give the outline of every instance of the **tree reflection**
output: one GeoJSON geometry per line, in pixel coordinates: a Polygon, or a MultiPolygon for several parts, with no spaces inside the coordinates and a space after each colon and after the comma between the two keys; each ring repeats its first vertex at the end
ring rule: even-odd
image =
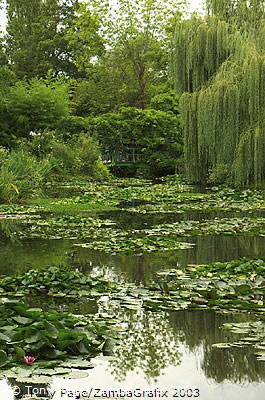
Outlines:
{"type": "Polygon", "coordinates": [[[257,236],[237,236],[214,235],[210,236],[197,236],[182,238],[183,241],[194,243],[196,245],[188,250],[184,250],[179,253],[179,263],[184,266],[188,264],[206,264],[217,261],[224,262],[237,259],[244,257],[255,259],[256,258],[263,258],[264,254],[265,237],[257,236]]]}
{"type": "Polygon", "coordinates": [[[18,224],[18,223],[11,219],[7,219],[5,218],[0,220],[0,242],[5,242],[9,240],[13,243],[19,243],[19,240],[15,234],[20,228],[20,227],[18,224]]]}
{"type": "Polygon", "coordinates": [[[264,382],[265,374],[263,363],[258,361],[254,355],[253,351],[250,347],[238,348],[222,349],[206,347],[204,350],[204,357],[201,366],[206,376],[213,379],[218,383],[228,380],[235,383],[264,382]]]}
{"type": "Polygon", "coordinates": [[[70,246],[68,241],[31,239],[33,240],[23,240],[23,244],[7,242],[0,243],[0,272],[5,274],[22,273],[34,267],[34,269],[54,265],[62,266],[67,264],[67,252],[70,246]]]}
{"type": "Polygon", "coordinates": [[[177,340],[177,336],[163,313],[154,313],[150,312],[144,313],[141,309],[133,312],[123,315],[127,320],[129,328],[123,339],[122,345],[118,346],[114,354],[115,358],[110,363],[112,373],[118,381],[124,380],[128,372],[140,368],[148,381],[152,380],[156,381],[156,378],[161,375],[164,369],[168,366],[174,366],[180,364],[181,354],[178,349],[177,340]]]}
{"type": "Polygon", "coordinates": [[[258,361],[254,355],[253,351],[250,347],[221,349],[212,347],[213,343],[234,342],[239,336],[221,328],[223,323],[230,322],[243,322],[251,320],[249,314],[218,314],[213,312],[197,311],[181,311],[169,314],[169,320],[171,325],[181,341],[188,347],[191,352],[195,352],[201,350],[203,354],[201,364],[201,368],[207,377],[213,379],[219,383],[228,380],[235,383],[258,382],[264,381],[265,373],[263,363],[258,361]]]}

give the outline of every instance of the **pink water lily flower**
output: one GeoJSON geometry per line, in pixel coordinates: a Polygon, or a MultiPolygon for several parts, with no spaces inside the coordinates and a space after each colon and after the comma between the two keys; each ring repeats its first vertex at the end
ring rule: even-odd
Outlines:
{"type": "Polygon", "coordinates": [[[31,356],[25,356],[24,358],[24,362],[27,364],[31,364],[35,362],[36,358],[35,358],[31,356]]]}

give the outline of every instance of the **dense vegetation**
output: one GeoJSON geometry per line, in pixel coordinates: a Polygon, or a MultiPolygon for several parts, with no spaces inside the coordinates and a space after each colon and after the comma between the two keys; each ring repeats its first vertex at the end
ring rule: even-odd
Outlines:
{"type": "Polygon", "coordinates": [[[100,153],[104,157],[108,152],[123,151],[135,145],[141,154],[141,166],[131,169],[130,173],[152,177],[181,172],[193,183],[224,183],[234,186],[262,186],[264,182],[264,128],[263,124],[264,98],[264,10],[262,1],[205,0],[206,16],[186,16],[183,3],[176,0],[145,0],[137,1],[119,0],[115,6],[107,0],[100,2],[93,0],[87,4],[76,0],[23,1],[6,0],[7,26],[0,43],[0,145],[20,152],[21,142],[31,143],[34,135],[53,137],[53,141],[46,145],[46,153],[57,165],[52,164],[53,171],[80,174],[84,173],[93,178],[106,178],[107,172],[100,161],[100,153]],[[89,168],[82,168],[77,153],[81,150],[73,147],[81,134],[88,139],[86,157],[92,151],[89,168]]]}
{"type": "MultiPolygon", "coordinates": [[[[68,1],[50,0],[46,1],[36,0],[32,2],[8,0],[6,4],[7,22],[6,32],[2,34],[0,46],[0,145],[9,150],[1,160],[0,185],[2,189],[1,201],[14,201],[34,195],[48,176],[61,179],[61,175],[85,175],[89,178],[104,179],[108,177],[108,172],[101,161],[101,156],[111,151],[123,151],[133,144],[141,153],[142,166],[138,174],[144,175],[159,176],[175,172],[176,168],[181,169],[182,141],[178,107],[178,96],[171,87],[169,76],[169,63],[170,43],[175,20],[181,16],[181,5],[174,0],[167,2],[160,0],[142,0],[131,7],[130,2],[123,0],[117,1],[118,17],[114,17],[114,6],[107,1],[102,2],[92,1],[88,4],[75,0],[68,1]],[[45,167],[41,173],[31,174],[23,168],[11,169],[12,158],[23,157],[30,170],[40,170],[37,164],[44,161],[45,167]],[[31,180],[31,189],[23,189],[26,177],[31,180]]],[[[130,173],[137,173],[135,167],[130,173]]]]}
{"type": "MultiPolygon", "coordinates": [[[[232,321],[223,326],[231,334],[212,336],[208,357],[215,358],[217,348],[252,347],[259,361],[264,361],[265,262],[259,247],[265,235],[264,95],[265,90],[264,3],[260,0],[205,0],[206,12],[204,16],[185,14],[186,1],[178,0],[41,0],[0,0],[6,9],[7,28],[0,38],[0,251],[6,264],[0,275],[0,378],[15,378],[17,382],[48,383],[53,375],[82,378],[92,366],[90,359],[97,355],[114,355],[112,362],[118,365],[116,375],[122,377],[126,368],[132,372],[139,358],[148,377],[156,378],[167,365],[173,366],[181,360],[166,322],[175,317],[187,331],[192,343],[205,341],[207,324],[199,341],[196,332],[206,314],[190,330],[191,312],[211,311],[211,316],[229,315],[232,321]],[[111,155],[118,154],[122,163],[129,160],[122,156],[133,147],[133,158],[126,167],[112,164],[111,155]],[[222,250],[212,256],[210,242],[225,243],[222,250]],[[244,247],[243,255],[235,252],[230,238],[244,247]],[[144,339],[153,356],[145,355],[144,339]],[[233,343],[233,333],[245,334],[233,343]],[[34,247],[36,254],[30,260],[27,255],[34,247]],[[208,245],[199,243],[209,238],[208,245]],[[117,273],[121,263],[125,269],[117,273]],[[140,159],[135,164],[135,153],[140,159]]],[[[178,333],[178,343],[184,342],[183,334],[178,333]]]]}
{"type": "Polygon", "coordinates": [[[181,103],[184,131],[186,172],[189,179],[194,182],[204,182],[209,179],[218,183],[228,182],[233,185],[241,186],[258,186],[264,184],[264,39],[264,1],[247,1],[207,0],[208,16],[204,18],[193,17],[178,24],[175,34],[175,62],[174,67],[175,84],[182,96],[181,103]]]}

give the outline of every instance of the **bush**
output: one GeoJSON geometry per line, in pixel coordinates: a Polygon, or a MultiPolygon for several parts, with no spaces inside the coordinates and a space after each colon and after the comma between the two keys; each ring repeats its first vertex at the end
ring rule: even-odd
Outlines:
{"type": "Polygon", "coordinates": [[[35,78],[28,82],[20,81],[10,88],[0,101],[0,122],[1,144],[10,146],[14,144],[16,138],[24,137],[28,138],[31,131],[36,131],[46,129],[54,129],[61,119],[65,118],[70,115],[70,111],[68,90],[68,86],[60,81],[44,80],[35,78]]]}
{"type": "Polygon", "coordinates": [[[147,109],[143,110],[131,107],[121,108],[118,113],[109,113],[96,117],[90,118],[90,135],[98,139],[103,149],[112,151],[115,150],[125,150],[132,145],[138,147],[142,155],[142,162],[146,165],[145,174],[153,176],[160,176],[175,172],[178,161],[182,154],[182,137],[179,119],[173,112],[168,112],[152,109],[147,109]]]}
{"type": "Polygon", "coordinates": [[[175,114],[179,114],[179,94],[178,96],[174,90],[158,94],[151,99],[150,104],[150,108],[151,108],[162,111],[168,112],[172,112],[175,114]]]}
{"type": "Polygon", "coordinates": [[[95,178],[103,179],[109,177],[109,172],[107,167],[102,162],[100,153],[99,148],[96,142],[92,138],[85,135],[80,135],[78,145],[78,149],[81,165],[81,171],[86,174],[89,174],[95,178]]]}
{"type": "Polygon", "coordinates": [[[0,173],[0,201],[5,202],[11,202],[24,200],[31,197],[41,191],[43,183],[48,176],[51,168],[49,161],[45,160],[39,161],[33,156],[20,149],[19,151],[12,151],[1,160],[0,173]]]}
{"type": "Polygon", "coordinates": [[[77,116],[73,116],[71,115],[58,120],[58,121],[56,125],[56,131],[60,133],[60,134],[64,140],[68,140],[72,138],[72,137],[81,133],[82,132],[86,133],[88,130],[88,119],[77,116]]]}
{"type": "Polygon", "coordinates": [[[50,159],[52,166],[52,171],[61,175],[66,175],[70,173],[74,173],[80,171],[80,163],[79,156],[75,148],[70,144],[58,141],[53,141],[50,155],[50,159]]]}
{"type": "Polygon", "coordinates": [[[69,174],[84,174],[93,179],[105,179],[109,177],[109,173],[108,169],[102,162],[99,148],[97,143],[90,137],[84,134],[72,136],[70,140],[64,140],[62,135],[55,131],[46,131],[37,133],[32,133],[30,142],[26,141],[22,141],[20,146],[28,151],[40,159],[49,158],[52,168],[52,172],[58,177],[65,177],[69,174]]]}

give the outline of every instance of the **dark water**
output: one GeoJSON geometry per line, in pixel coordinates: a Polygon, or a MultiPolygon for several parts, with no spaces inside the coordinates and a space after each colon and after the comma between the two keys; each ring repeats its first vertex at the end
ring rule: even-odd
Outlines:
{"type": "Polygon", "coordinates": [[[42,240],[38,239],[23,241],[23,243],[4,243],[0,244],[0,275],[7,274],[13,274],[17,272],[23,272],[32,268],[42,268],[46,266],[57,265],[71,265],[77,267],[83,272],[102,274],[113,280],[120,280],[139,283],[146,283],[153,280],[155,272],[164,269],[183,267],[189,264],[203,264],[216,261],[227,261],[244,257],[253,258],[264,258],[265,254],[265,237],[257,236],[233,236],[217,235],[215,236],[197,236],[182,238],[180,240],[196,244],[192,248],[184,250],[160,252],[155,252],[138,256],[120,254],[112,255],[97,251],[78,247],[73,247],[71,242],[66,240],[42,240]]]}
{"type": "MultiPolygon", "coordinates": [[[[235,341],[237,336],[220,328],[223,322],[249,321],[249,314],[220,314],[212,312],[198,312],[182,311],[167,313],[146,312],[138,310],[132,312],[114,309],[113,313],[121,313],[128,326],[128,330],[113,358],[97,358],[88,378],[77,380],[64,380],[55,378],[50,388],[57,391],[55,400],[63,398],[59,393],[62,388],[74,391],[86,389],[91,386],[103,389],[152,389],[157,388],[162,391],[168,391],[168,398],[173,399],[174,389],[183,389],[181,398],[195,398],[197,388],[200,392],[199,400],[257,400],[265,398],[265,363],[257,361],[250,347],[227,349],[212,348],[212,344],[218,342],[235,341]]],[[[156,252],[139,256],[117,255],[109,255],[96,251],[75,247],[68,240],[29,240],[18,243],[5,240],[0,244],[0,275],[7,275],[25,271],[31,268],[41,268],[53,265],[70,265],[86,273],[103,274],[109,279],[144,284],[153,280],[155,272],[163,269],[183,267],[188,264],[201,264],[217,261],[226,261],[243,257],[256,258],[264,258],[265,237],[231,236],[217,235],[219,236],[197,236],[181,239],[196,245],[190,249],[166,252],[156,252]]],[[[124,212],[115,214],[115,220],[120,227],[138,229],[144,226],[150,226],[160,223],[176,221],[179,215],[158,215],[138,216],[124,212]]],[[[98,311],[95,304],[61,303],[59,309],[77,313],[87,314],[98,311]]],[[[0,382],[0,393],[6,393],[5,400],[13,399],[7,388],[6,382],[0,382]]],[[[101,311],[108,311],[109,303],[103,303],[101,311]]],[[[40,297],[35,304],[43,305],[40,297]]],[[[59,304],[48,304],[55,309],[59,304]]],[[[203,218],[201,213],[197,218],[203,218]]]]}

